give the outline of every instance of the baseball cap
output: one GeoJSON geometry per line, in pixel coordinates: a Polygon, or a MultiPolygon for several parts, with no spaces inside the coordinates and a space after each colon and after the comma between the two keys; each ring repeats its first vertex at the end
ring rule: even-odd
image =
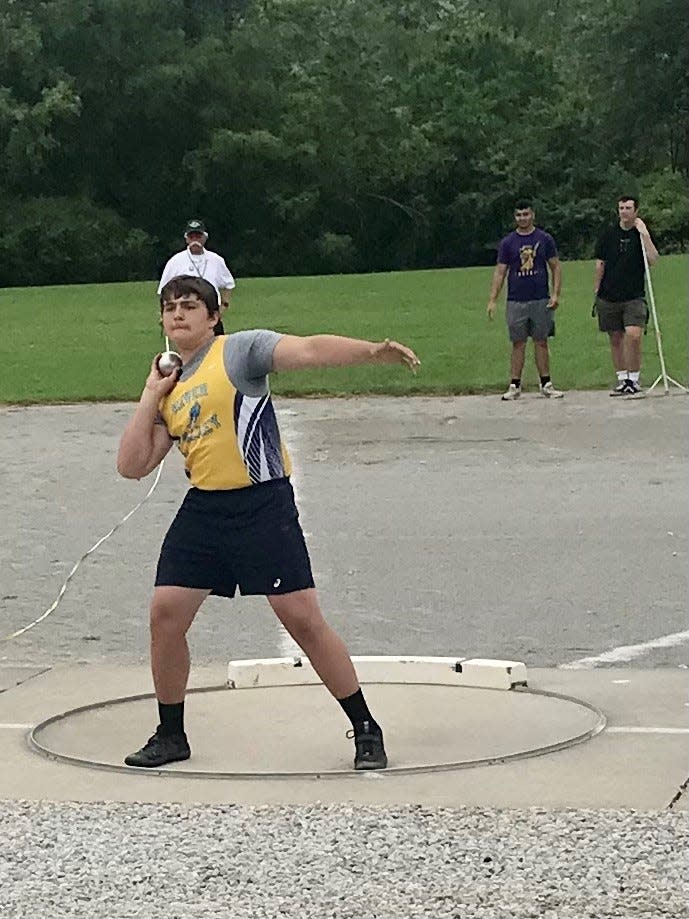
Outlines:
{"type": "Polygon", "coordinates": [[[196,219],[192,219],[187,222],[185,230],[185,236],[191,233],[202,233],[208,235],[208,232],[205,225],[203,221],[196,219]]]}

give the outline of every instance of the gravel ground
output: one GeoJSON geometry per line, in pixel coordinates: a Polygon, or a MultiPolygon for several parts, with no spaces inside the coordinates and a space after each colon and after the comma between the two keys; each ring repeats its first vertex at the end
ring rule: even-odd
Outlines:
{"type": "Polygon", "coordinates": [[[323,806],[206,806],[0,802],[0,915],[5,919],[265,919],[290,916],[299,919],[576,919],[685,919],[689,917],[686,850],[689,834],[686,815],[670,812],[505,810],[466,808],[323,806]]]}

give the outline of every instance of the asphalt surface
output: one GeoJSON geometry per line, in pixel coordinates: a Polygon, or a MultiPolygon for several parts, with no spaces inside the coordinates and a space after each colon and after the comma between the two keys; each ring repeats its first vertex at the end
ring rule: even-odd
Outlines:
{"type": "MultiPolygon", "coordinates": [[[[557,402],[526,394],[517,403],[503,403],[496,397],[412,398],[356,398],[345,400],[277,400],[278,417],[295,464],[294,481],[324,612],[355,654],[432,654],[509,658],[540,667],[559,666],[624,646],[640,647],[630,657],[644,667],[683,666],[687,657],[685,639],[654,648],[654,640],[687,630],[687,423],[689,400],[679,394],[621,401],[599,393],[570,393],[557,402]]],[[[0,612],[3,636],[32,622],[52,604],[74,564],[148,492],[155,474],[137,483],[121,479],[114,470],[118,438],[133,408],[126,404],[0,407],[4,483],[0,511],[7,524],[0,533],[0,612]]],[[[33,630],[0,645],[0,663],[8,664],[145,663],[147,659],[147,609],[159,546],[186,488],[180,457],[170,453],[152,497],[78,567],[57,609],[33,630]]],[[[210,663],[233,658],[280,656],[292,647],[262,598],[227,600],[209,599],[189,635],[195,663],[210,663]]]]}
{"type": "MultiPolygon", "coordinates": [[[[17,639],[0,641],[0,819],[7,844],[0,846],[0,914],[8,919],[211,919],[297,916],[324,919],[689,919],[686,864],[686,781],[687,507],[687,399],[677,395],[619,402],[601,393],[570,393],[558,403],[527,395],[514,404],[493,397],[279,401],[277,413],[295,461],[294,478],[324,610],[354,653],[508,658],[528,664],[530,686],[585,701],[605,714],[607,728],[588,741],[555,753],[482,767],[433,773],[242,781],[117,773],[54,761],[28,749],[26,730],[54,714],[95,701],[149,691],[147,608],[159,545],[186,488],[179,457],[169,457],[150,499],[75,569],[77,560],[143,499],[155,480],[126,482],[115,474],[116,446],[132,405],[87,405],[0,409],[4,487],[0,496],[0,639],[32,622],[49,610],[70,572],[74,573],[55,612],[17,639]]],[[[298,694],[245,713],[244,724],[233,724],[224,697],[210,714],[189,697],[189,719],[198,766],[215,758],[225,770],[237,756],[257,769],[291,756],[346,762],[341,712],[327,698],[322,714],[295,729],[292,719],[309,714],[298,694]]],[[[366,693],[382,711],[392,759],[432,758],[448,744],[466,757],[478,743],[536,746],[563,719],[544,715],[504,726],[494,703],[468,711],[431,700],[427,690],[369,688],[366,693]]],[[[192,630],[192,685],[217,685],[230,658],[282,656],[293,649],[262,599],[207,600],[192,630]]],[[[84,746],[115,759],[144,739],[155,704],[150,699],[111,722],[108,708],[66,723],[58,738],[72,754],[84,746]]]]}

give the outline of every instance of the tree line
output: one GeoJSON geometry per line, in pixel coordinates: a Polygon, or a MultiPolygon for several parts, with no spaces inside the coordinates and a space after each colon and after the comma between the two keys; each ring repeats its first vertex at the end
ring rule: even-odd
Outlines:
{"type": "Polygon", "coordinates": [[[518,197],[533,196],[540,221],[555,235],[563,257],[590,257],[598,230],[612,215],[618,193],[640,194],[642,211],[662,251],[683,251],[689,239],[687,123],[689,112],[686,0],[497,0],[483,6],[464,0],[40,0],[0,0],[0,286],[14,286],[154,278],[169,255],[181,247],[184,224],[193,215],[206,220],[212,241],[238,276],[371,271],[490,263],[518,197]]]}

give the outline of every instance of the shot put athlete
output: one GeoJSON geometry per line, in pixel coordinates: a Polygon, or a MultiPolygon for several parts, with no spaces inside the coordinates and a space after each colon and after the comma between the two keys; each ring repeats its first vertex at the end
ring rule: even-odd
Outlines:
{"type": "Polygon", "coordinates": [[[414,372],[420,363],[412,350],[390,339],[378,343],[330,335],[292,336],[266,330],[241,331],[230,335],[213,335],[219,311],[216,289],[201,278],[182,276],[169,280],[160,293],[163,330],[182,358],[183,368],[165,377],[154,360],[137,407],[121,437],[117,466],[123,477],[140,479],[156,468],[175,442],[185,459],[185,470],[191,486],[164,540],[160,554],[150,611],[151,665],[160,723],[144,747],[124,759],[129,766],[154,767],[191,757],[184,725],[184,701],[190,666],[186,634],[200,606],[210,593],[231,598],[239,588],[241,595],[265,595],[275,614],[306,655],[351,722],[355,748],[354,769],[383,769],[387,764],[382,730],[368,708],[347,649],[321,612],[290,480],[291,460],[279,432],[268,383],[269,372],[375,363],[404,364],[414,372]]]}

